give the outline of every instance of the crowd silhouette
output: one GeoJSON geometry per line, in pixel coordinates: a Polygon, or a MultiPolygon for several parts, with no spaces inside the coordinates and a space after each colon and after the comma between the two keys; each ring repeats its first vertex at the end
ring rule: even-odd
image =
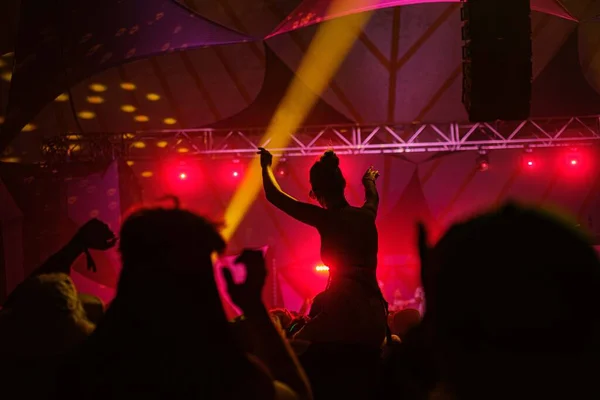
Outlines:
{"type": "Polygon", "coordinates": [[[321,256],[330,268],[330,279],[325,291],[317,295],[307,316],[284,309],[267,310],[260,297],[268,274],[262,252],[246,249],[235,262],[246,267],[245,281],[237,282],[227,268],[222,271],[229,295],[244,315],[228,322],[214,278],[213,256],[224,252],[226,245],[212,221],[174,205],[139,209],[125,219],[118,237],[103,223],[95,219],[82,226],[69,243],[46,261],[11,293],[0,311],[0,394],[3,399],[298,399],[417,400],[504,399],[600,399],[600,388],[596,383],[600,350],[600,261],[588,239],[568,219],[537,209],[510,203],[452,226],[436,244],[429,243],[426,226],[417,226],[425,313],[410,309],[390,313],[376,279],[378,243],[376,221],[379,200],[376,184],[379,173],[372,167],[364,174],[365,204],[352,207],[343,196],[346,183],[336,154],[328,150],[310,169],[311,196],[319,205],[298,201],[281,190],[271,168],[272,156],[266,149],[260,149],[264,188],[268,201],[292,217],[316,228],[321,238],[321,256]],[[108,306],[94,296],[79,294],[70,277],[71,265],[90,249],[106,250],[118,245],[123,264],[115,298],[108,306]]]}

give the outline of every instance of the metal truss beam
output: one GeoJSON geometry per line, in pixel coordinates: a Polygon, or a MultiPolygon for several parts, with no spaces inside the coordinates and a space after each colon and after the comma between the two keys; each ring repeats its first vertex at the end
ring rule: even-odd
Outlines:
{"type": "Polygon", "coordinates": [[[139,147],[156,148],[155,144],[167,142],[167,150],[177,151],[184,147],[188,155],[227,156],[245,156],[254,155],[259,147],[267,147],[275,154],[290,156],[315,156],[328,149],[332,149],[342,154],[377,154],[423,152],[442,152],[566,146],[600,144],[600,116],[536,119],[513,122],[500,121],[492,123],[460,123],[381,125],[360,126],[356,125],[340,125],[304,127],[293,133],[288,133],[291,143],[285,148],[269,148],[270,138],[263,139],[265,129],[250,128],[221,130],[209,129],[194,129],[147,131],[118,134],[91,134],[70,142],[83,148],[86,141],[97,140],[102,137],[119,149],[118,153],[128,157],[147,157],[151,155],[139,147]],[[140,140],[146,146],[139,146],[140,140]]]}

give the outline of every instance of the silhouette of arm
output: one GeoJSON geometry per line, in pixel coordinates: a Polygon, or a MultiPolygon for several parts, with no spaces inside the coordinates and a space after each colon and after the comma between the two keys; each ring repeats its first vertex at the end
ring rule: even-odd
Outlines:
{"type": "MultiPolygon", "coordinates": [[[[252,343],[253,355],[259,359],[270,372],[275,381],[280,382],[292,389],[299,398],[308,400],[312,399],[312,394],[308,380],[301,366],[289,344],[282,336],[273,323],[267,311],[262,303],[257,303],[249,307],[244,307],[244,312],[250,339],[252,343]]],[[[281,389],[276,382],[275,387],[278,399],[286,396],[281,396],[281,389]]]]}
{"type": "Polygon", "coordinates": [[[32,273],[32,276],[54,273],[62,273],[70,275],[71,267],[84,250],[82,246],[77,242],[79,241],[73,239],[61,249],[50,257],[39,267],[32,273]]]}
{"type": "Polygon", "coordinates": [[[286,385],[296,393],[300,399],[312,400],[312,395],[309,382],[301,366],[283,335],[275,326],[262,301],[262,294],[266,280],[267,272],[266,264],[262,252],[254,250],[246,250],[236,259],[236,263],[246,265],[246,278],[244,282],[235,283],[231,271],[227,268],[223,269],[223,274],[230,297],[235,304],[242,310],[245,317],[245,326],[250,348],[253,354],[271,374],[274,381],[278,381],[286,385]]]}
{"type": "Polygon", "coordinates": [[[379,197],[375,181],[371,179],[364,179],[363,183],[365,190],[365,202],[362,208],[371,212],[376,216],[377,214],[379,202],[379,197]]]}
{"type": "Polygon", "coordinates": [[[267,200],[282,211],[301,222],[315,227],[323,220],[324,214],[324,210],[317,206],[310,204],[301,202],[297,200],[283,191],[278,184],[272,171],[271,167],[263,167],[262,173],[263,177],[263,185],[267,200]]]}

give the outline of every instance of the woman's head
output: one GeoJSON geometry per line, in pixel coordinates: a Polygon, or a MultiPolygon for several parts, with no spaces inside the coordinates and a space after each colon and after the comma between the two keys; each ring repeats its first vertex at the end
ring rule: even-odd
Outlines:
{"type": "Polygon", "coordinates": [[[340,202],[344,197],[344,192],[346,185],[346,181],[339,166],[339,159],[334,151],[330,150],[325,152],[323,156],[317,161],[313,165],[310,170],[310,182],[312,187],[311,194],[322,206],[327,208],[333,204],[340,202]]]}

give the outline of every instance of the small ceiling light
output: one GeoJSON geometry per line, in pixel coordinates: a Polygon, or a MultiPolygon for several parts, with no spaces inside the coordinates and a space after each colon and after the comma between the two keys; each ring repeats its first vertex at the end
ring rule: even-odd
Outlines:
{"type": "Polygon", "coordinates": [[[121,108],[122,111],[128,113],[132,113],[136,111],[136,107],[135,107],[132,105],[122,105],[121,108]]]}
{"type": "Polygon", "coordinates": [[[90,120],[95,118],[96,116],[96,115],[93,111],[83,110],[78,113],[79,118],[86,120],[90,120]]]}
{"type": "Polygon", "coordinates": [[[65,102],[69,100],[69,97],[67,93],[63,93],[59,95],[58,95],[55,100],[57,102],[65,102]]]}
{"type": "Polygon", "coordinates": [[[86,100],[87,100],[88,103],[93,104],[100,104],[104,103],[104,101],[103,97],[99,96],[88,96],[86,100]]]}
{"type": "Polygon", "coordinates": [[[94,92],[104,92],[107,90],[107,86],[99,83],[92,83],[89,87],[90,90],[94,92]]]}
{"type": "Polygon", "coordinates": [[[156,101],[160,100],[160,95],[159,95],[155,93],[148,93],[146,96],[146,98],[150,101],[156,101]]]}
{"type": "Polygon", "coordinates": [[[483,172],[487,171],[489,169],[490,163],[488,155],[486,151],[484,150],[479,150],[479,155],[476,160],[476,164],[478,171],[483,172]]]}
{"type": "Polygon", "coordinates": [[[136,115],[134,118],[135,121],[138,122],[147,122],[149,121],[149,117],[145,115],[136,115]]]}
{"type": "Polygon", "coordinates": [[[120,84],[121,89],[128,91],[132,91],[136,89],[136,85],[130,82],[124,82],[120,84]]]}

